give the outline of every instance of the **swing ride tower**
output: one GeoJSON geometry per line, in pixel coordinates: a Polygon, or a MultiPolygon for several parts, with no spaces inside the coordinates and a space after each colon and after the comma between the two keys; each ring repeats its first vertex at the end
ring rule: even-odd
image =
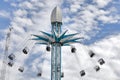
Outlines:
{"type": "MultiPolygon", "coordinates": [[[[64,46],[70,46],[70,44],[75,43],[79,43],[79,41],[78,40],[82,38],[75,36],[79,33],[70,34],[66,34],[66,32],[69,30],[67,30],[63,32],[62,32],[61,28],[62,24],[62,13],[59,7],[58,6],[54,8],[51,15],[51,26],[52,24],[51,34],[50,34],[46,32],[41,31],[42,35],[34,35],[33,33],[34,38],[32,39],[37,41],[36,44],[42,44],[47,45],[46,51],[47,49],[49,52],[51,48],[51,50],[51,80],[61,80],[61,47],[64,46]],[[50,45],[51,47],[50,49],[50,45]]],[[[75,51],[75,48],[73,48],[73,51],[75,51]]]]}
{"type": "Polygon", "coordinates": [[[5,48],[4,52],[2,65],[1,72],[0,80],[8,80],[9,79],[8,76],[8,68],[6,64],[7,64],[8,58],[7,59],[8,55],[8,52],[10,44],[11,33],[13,28],[9,28],[9,30],[7,34],[5,46],[5,48]],[[7,76],[6,77],[6,75],[7,75],[7,76]]]}

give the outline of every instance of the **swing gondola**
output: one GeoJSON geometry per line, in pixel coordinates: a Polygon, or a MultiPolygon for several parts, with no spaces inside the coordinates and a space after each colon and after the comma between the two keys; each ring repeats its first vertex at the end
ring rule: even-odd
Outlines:
{"type": "Polygon", "coordinates": [[[26,47],[23,49],[23,53],[25,54],[28,54],[29,49],[26,47]]]}
{"type": "Polygon", "coordinates": [[[46,49],[48,51],[50,51],[50,46],[47,46],[46,49]]]}
{"type": "Polygon", "coordinates": [[[89,55],[91,58],[95,56],[95,54],[91,49],[89,52],[89,55]]]}
{"type": "Polygon", "coordinates": [[[12,62],[8,62],[8,64],[11,68],[12,67],[14,63],[12,62]]]}
{"type": "Polygon", "coordinates": [[[75,53],[76,52],[76,48],[74,47],[72,47],[71,50],[72,53],[75,53]]]}
{"type": "Polygon", "coordinates": [[[101,65],[105,64],[105,60],[104,62],[103,58],[102,58],[98,60],[99,64],[101,65]]]}
{"type": "Polygon", "coordinates": [[[64,72],[61,72],[61,78],[65,77],[64,76],[64,72]]]}
{"type": "Polygon", "coordinates": [[[13,53],[8,56],[8,57],[10,60],[14,60],[15,59],[15,55],[13,53]]]}
{"type": "Polygon", "coordinates": [[[100,70],[100,67],[98,65],[94,67],[94,68],[96,72],[100,70]]]}
{"type": "Polygon", "coordinates": [[[21,72],[25,71],[24,70],[24,67],[19,67],[18,71],[19,70],[21,72]]]}
{"type": "Polygon", "coordinates": [[[86,74],[84,70],[81,70],[80,73],[81,77],[85,76],[85,74],[86,74]]]}
{"type": "Polygon", "coordinates": [[[36,75],[39,77],[43,76],[42,75],[42,73],[40,72],[36,75]]]}

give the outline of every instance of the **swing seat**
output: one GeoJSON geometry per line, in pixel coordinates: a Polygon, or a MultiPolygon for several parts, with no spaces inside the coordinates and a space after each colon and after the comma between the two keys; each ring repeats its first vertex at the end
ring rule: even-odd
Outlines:
{"type": "Polygon", "coordinates": [[[29,51],[27,47],[26,46],[23,50],[24,55],[25,54],[28,54],[28,50],[29,51]]]}
{"type": "Polygon", "coordinates": [[[19,70],[21,72],[25,71],[24,70],[24,67],[19,67],[18,71],[19,70]]]}

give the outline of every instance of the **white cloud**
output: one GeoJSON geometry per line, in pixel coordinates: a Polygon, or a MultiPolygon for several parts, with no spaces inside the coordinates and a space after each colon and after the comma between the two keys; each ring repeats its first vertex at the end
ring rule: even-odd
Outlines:
{"type": "Polygon", "coordinates": [[[10,13],[4,10],[0,10],[0,17],[6,18],[10,18],[10,13]]]}
{"type": "Polygon", "coordinates": [[[105,7],[111,2],[113,1],[111,0],[93,0],[97,5],[97,6],[101,8],[105,7]]]}
{"type": "Polygon", "coordinates": [[[31,3],[28,1],[24,1],[23,3],[18,6],[23,7],[26,9],[32,9],[33,7],[32,3],[31,3]]]}
{"type": "Polygon", "coordinates": [[[118,19],[119,20],[120,20],[120,16],[116,15],[118,16],[106,16],[102,15],[104,16],[100,16],[99,15],[98,20],[103,21],[103,23],[119,23],[118,19]]]}
{"type": "MultiPolygon", "coordinates": [[[[73,30],[76,31],[81,32],[81,34],[85,36],[86,39],[88,39],[92,36],[96,35],[96,34],[99,29],[99,27],[96,27],[100,25],[99,22],[99,21],[104,24],[115,23],[119,23],[120,19],[120,17],[118,13],[117,15],[118,10],[113,6],[110,6],[107,10],[106,8],[107,4],[108,6],[111,1],[111,5],[112,4],[111,0],[104,0],[106,1],[100,0],[102,2],[97,2],[100,4],[104,3],[104,6],[101,8],[97,6],[99,5],[86,3],[84,2],[80,3],[80,1],[76,1],[77,5],[73,2],[75,1],[68,1],[68,3],[70,6],[69,8],[68,6],[63,9],[63,13],[64,17],[63,20],[65,21],[63,21],[65,25],[66,28],[68,28],[73,31],[73,30]],[[75,5],[76,7],[73,6],[75,5]],[[78,7],[79,5],[79,9],[78,7]],[[74,11],[71,11],[72,10],[74,11]]],[[[93,1],[93,2],[97,1],[96,2],[99,0],[95,1],[97,0],[93,1]]]]}
{"type": "MultiPolygon", "coordinates": [[[[118,54],[119,56],[120,49],[119,51],[120,46],[118,44],[120,43],[119,38],[120,40],[120,34],[116,35],[110,36],[109,37],[104,39],[101,41],[94,43],[96,44],[89,46],[92,47],[97,54],[99,56],[103,57],[106,61],[106,62],[105,66],[101,67],[103,68],[102,72],[103,70],[104,74],[106,74],[106,76],[104,75],[103,79],[101,80],[112,79],[118,80],[119,78],[118,74],[120,74],[119,71],[115,70],[118,69],[116,68],[120,66],[119,61],[120,60],[118,54]],[[107,77],[107,73],[110,73],[108,74],[112,76],[107,77]],[[114,67],[112,67],[113,64],[114,67]],[[116,64],[117,67],[115,67],[116,64]]],[[[101,73],[100,76],[102,75],[101,73]]]]}
{"type": "Polygon", "coordinates": [[[25,10],[19,9],[13,13],[15,14],[13,15],[23,17],[27,15],[28,12],[25,10]]]}
{"type": "Polygon", "coordinates": [[[96,43],[89,46],[88,47],[83,45],[78,44],[76,45],[77,51],[77,53],[72,53],[70,52],[70,48],[66,47],[63,48],[63,53],[62,51],[63,58],[62,56],[63,62],[63,70],[65,73],[65,78],[64,76],[63,80],[71,79],[76,80],[82,79],[89,80],[98,80],[99,77],[99,80],[106,80],[110,79],[115,80],[119,80],[120,77],[119,76],[120,73],[119,72],[120,62],[119,64],[120,59],[118,57],[120,56],[118,56],[120,51],[119,48],[120,50],[119,42],[120,44],[119,38],[120,40],[120,34],[117,35],[109,36],[109,37],[104,39],[101,41],[96,42],[96,43]],[[106,63],[102,66],[101,67],[100,65],[101,69],[99,72],[95,72],[94,67],[94,66],[99,64],[98,63],[97,61],[101,58],[103,58],[104,59],[106,63]],[[89,57],[88,53],[90,49],[94,51],[96,55],[95,56],[93,59],[89,57]],[[84,69],[86,72],[86,76],[82,77],[80,77],[79,72],[81,70],[84,69]],[[68,49],[68,51],[64,51],[67,49],[68,49]],[[108,75],[108,72],[110,76],[106,76],[108,75]],[[77,57],[74,56],[77,55],[77,57]]]}
{"type": "Polygon", "coordinates": [[[79,8],[80,10],[80,5],[78,4],[72,4],[71,7],[71,12],[77,12],[78,10],[79,8]]]}
{"type": "MultiPolygon", "coordinates": [[[[115,74],[119,74],[118,70],[119,70],[116,66],[120,66],[119,64],[119,60],[118,56],[119,52],[119,35],[117,36],[113,36],[107,39],[103,39],[102,41],[97,42],[94,44],[90,46],[86,46],[81,44],[76,45],[77,49],[77,53],[73,54],[70,51],[70,47],[64,47],[62,52],[62,69],[65,73],[65,78],[64,76],[63,80],[77,80],[81,79],[90,80],[101,80],[106,80],[111,79],[115,80],[119,79],[119,76],[115,74]],[[100,72],[96,73],[93,68],[97,63],[96,61],[100,58],[101,57],[105,58],[106,62],[107,62],[102,68],[100,72]],[[89,48],[90,48],[95,51],[97,56],[93,60],[89,58],[88,54],[89,48]],[[84,69],[87,71],[87,75],[85,77],[81,78],[79,74],[80,69],[81,70],[84,69]],[[108,77],[104,76],[104,75],[108,74],[109,71],[110,75],[112,75],[108,77]],[[113,62],[115,66],[112,66],[111,67],[112,62],[113,62]]],[[[89,39],[96,34],[96,32],[100,29],[96,26],[98,26],[98,20],[102,21],[104,23],[117,23],[120,19],[119,15],[116,14],[116,16],[110,15],[115,11],[116,13],[116,10],[108,10],[100,9],[100,7],[105,7],[112,0],[100,1],[93,1],[98,4],[96,5],[90,5],[92,4],[83,5],[85,4],[83,0],[67,0],[61,2],[64,3],[66,1],[71,6],[63,7],[63,29],[67,29],[71,31],[68,32],[80,32],[81,36],[85,36],[85,38],[89,39]],[[82,4],[83,6],[80,5],[82,4]]],[[[51,27],[50,22],[50,16],[52,9],[57,5],[62,3],[59,1],[58,2],[54,0],[43,0],[45,1],[37,0],[27,0],[21,2],[17,5],[13,4],[13,6],[17,6],[18,9],[14,12],[13,13],[14,15],[10,26],[12,26],[15,30],[12,36],[13,40],[12,39],[12,44],[13,52],[18,43],[20,43],[22,48],[24,44],[21,44],[23,39],[25,39],[25,36],[31,33],[36,33],[40,30],[50,32],[51,27]]],[[[23,80],[27,78],[29,75],[29,80],[35,80],[33,79],[39,80],[39,78],[35,76],[35,75],[37,71],[37,67],[42,66],[43,68],[43,80],[49,80],[50,76],[50,53],[45,52],[45,46],[42,46],[38,47],[38,45],[34,47],[33,48],[32,52],[28,55],[24,55],[23,53],[19,51],[15,52],[17,58],[16,61],[15,66],[11,71],[11,80],[15,80],[18,79],[23,80]],[[19,74],[17,70],[15,71],[20,65],[25,65],[25,71],[22,75],[20,72],[19,74]],[[43,63],[40,62],[42,57],[44,59],[43,63]],[[37,55],[37,56],[34,60],[33,58],[34,56],[32,55],[37,55]],[[34,62],[29,61],[29,57],[31,61],[33,59],[33,61],[34,62]],[[27,66],[27,65],[28,64],[32,66],[32,67],[27,66]],[[28,61],[29,62],[26,64],[24,63],[28,61]],[[45,54],[42,56],[40,55],[45,54]],[[37,57],[41,56],[40,57],[40,58],[37,57]]],[[[0,46],[4,45],[3,44],[1,40],[0,46]]]]}

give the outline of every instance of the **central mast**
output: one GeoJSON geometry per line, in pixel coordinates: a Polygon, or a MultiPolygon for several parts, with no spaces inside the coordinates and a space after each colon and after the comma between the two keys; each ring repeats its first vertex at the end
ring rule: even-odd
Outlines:
{"type": "MultiPolygon", "coordinates": [[[[47,45],[46,50],[49,51],[50,51],[50,45],[52,46],[51,51],[51,80],[61,80],[61,77],[63,77],[63,72],[61,75],[61,47],[64,46],[70,46],[70,44],[75,43],[79,43],[79,41],[78,40],[82,38],[75,36],[79,33],[69,34],[66,35],[66,32],[69,30],[67,30],[63,32],[61,31],[62,19],[62,15],[61,11],[59,7],[55,7],[52,12],[51,17],[51,22],[52,26],[51,33],[46,33],[48,32],[39,31],[43,34],[39,35],[35,35],[33,34],[34,37],[36,37],[31,40],[35,40],[37,41],[36,44],[40,44],[47,45]]],[[[74,51],[75,51],[74,47],[73,50],[74,51]]]]}
{"type": "MultiPolygon", "coordinates": [[[[61,44],[58,39],[59,38],[55,38],[55,37],[55,35],[53,35],[54,40],[55,39],[55,40],[56,41],[51,43],[52,47],[51,56],[51,80],[61,80],[61,44]]],[[[62,18],[61,11],[59,7],[55,7],[53,11],[52,12],[51,17],[52,31],[51,29],[52,33],[52,34],[57,34],[56,35],[58,37],[59,37],[61,33],[62,18]]]]}

